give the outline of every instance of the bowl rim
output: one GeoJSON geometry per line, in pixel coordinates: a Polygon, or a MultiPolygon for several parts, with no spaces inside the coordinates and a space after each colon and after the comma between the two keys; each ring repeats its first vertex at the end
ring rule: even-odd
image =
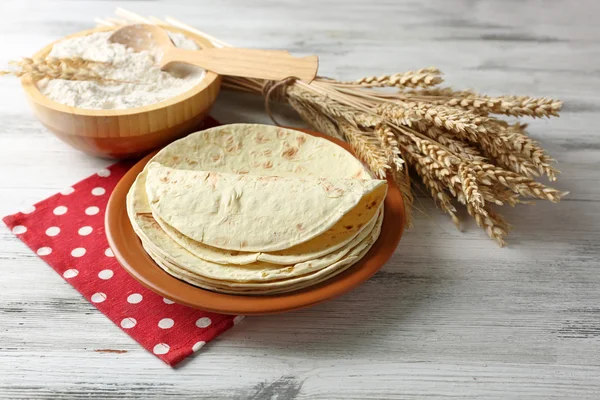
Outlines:
{"type": "MultiPolygon", "coordinates": [[[[220,83],[219,75],[211,71],[205,70],[205,74],[202,80],[191,88],[184,92],[159,102],[134,108],[105,110],[106,109],[90,109],[68,106],[57,102],[43,95],[38,88],[35,82],[27,75],[21,77],[21,84],[24,90],[30,99],[36,103],[56,111],[81,116],[106,117],[111,117],[132,116],[143,113],[164,109],[190,99],[203,91],[216,84],[220,83]]],[[[49,44],[34,54],[33,58],[39,58],[46,57],[52,49],[55,44],[66,39],[89,35],[94,33],[112,31],[121,27],[98,27],[82,31],[69,35],[63,37],[49,44]]],[[[196,34],[176,27],[166,26],[160,26],[170,32],[181,33],[195,41],[202,48],[213,48],[214,46],[206,39],[196,34]]]]}
{"type": "MultiPolygon", "coordinates": [[[[126,211],[125,198],[134,180],[148,162],[159,150],[156,150],[136,163],[120,180],[110,196],[105,213],[105,233],[112,251],[120,265],[134,278],[144,286],[154,292],[177,303],[211,312],[237,315],[261,315],[285,312],[305,308],[333,299],[350,291],[366,281],[382,268],[395,252],[403,233],[405,225],[404,204],[400,190],[391,177],[388,176],[388,192],[384,203],[385,211],[381,234],[368,252],[360,261],[341,273],[324,281],[300,290],[272,295],[237,295],[214,292],[191,285],[168,274],[159,267],[146,253],[132,227],[126,211]]],[[[354,155],[349,145],[338,139],[309,130],[286,127],[328,140],[342,147],[354,155]]]]}

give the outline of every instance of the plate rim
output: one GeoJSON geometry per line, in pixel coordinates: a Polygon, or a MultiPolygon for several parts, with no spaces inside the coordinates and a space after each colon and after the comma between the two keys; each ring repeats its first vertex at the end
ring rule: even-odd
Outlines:
{"type": "MultiPolygon", "coordinates": [[[[219,293],[200,288],[178,279],[168,274],[153,261],[144,250],[138,237],[134,231],[126,212],[126,196],[135,179],[147,163],[159,150],[152,152],[133,165],[119,181],[110,196],[105,213],[105,232],[111,249],[119,264],[135,279],[148,289],[176,303],[211,312],[236,315],[260,315],[286,312],[312,306],[339,297],[364,283],[385,265],[394,253],[401,239],[405,225],[404,205],[400,189],[388,175],[388,192],[384,201],[384,217],[381,234],[370,250],[360,261],[341,273],[321,283],[295,291],[272,295],[239,295],[219,293]],[[134,240],[130,243],[132,236],[134,240]]],[[[342,147],[355,156],[349,145],[341,140],[310,130],[286,127],[328,140],[342,147]]]]}

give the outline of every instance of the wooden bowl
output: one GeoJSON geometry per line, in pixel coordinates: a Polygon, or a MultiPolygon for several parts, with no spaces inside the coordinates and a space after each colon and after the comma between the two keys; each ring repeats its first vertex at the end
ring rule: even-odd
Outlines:
{"type": "MultiPolygon", "coordinates": [[[[222,77],[208,70],[203,80],[191,89],[179,95],[151,105],[121,110],[91,110],[67,106],[53,101],[41,94],[36,85],[28,76],[24,76],[21,81],[29,102],[39,120],[60,139],[78,149],[92,155],[114,158],[127,158],[140,156],[155,148],[161,147],[197,129],[208,113],[218,94],[222,77]]],[[[165,27],[168,31],[182,33],[195,41],[202,48],[214,47],[204,38],[176,28],[165,27]]],[[[115,30],[109,26],[80,32],[62,39],[88,35],[97,32],[115,30]]],[[[54,43],[47,46],[35,54],[36,58],[47,57],[54,43]]]]}
{"type": "MultiPolygon", "coordinates": [[[[135,179],[150,159],[156,153],[152,153],[133,166],[116,186],[109,200],[105,215],[105,229],[109,244],[116,258],[129,273],[144,286],[161,295],[178,303],[208,311],[228,314],[253,315],[279,313],[311,306],[339,296],[358,286],[377,272],[393,254],[401,238],[405,223],[404,206],[401,193],[393,180],[388,179],[388,190],[384,205],[384,218],[381,234],[368,253],[359,262],[343,272],[323,282],[307,288],[287,293],[272,295],[233,295],[214,292],[191,285],[168,274],[156,264],[145,251],[138,237],[134,232],[126,211],[126,196],[135,179]]],[[[339,140],[314,132],[302,130],[307,133],[327,139],[351,151],[347,144],[339,140]]]]}

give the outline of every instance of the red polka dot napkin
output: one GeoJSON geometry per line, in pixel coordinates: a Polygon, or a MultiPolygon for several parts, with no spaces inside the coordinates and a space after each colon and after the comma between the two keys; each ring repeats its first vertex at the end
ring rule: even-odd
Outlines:
{"type": "Polygon", "coordinates": [[[48,198],[3,220],[13,233],[35,252],[100,311],[145,348],[170,365],[174,365],[198,350],[205,344],[244,318],[206,312],[180,305],[162,297],[145,288],[128,274],[115,259],[108,245],[104,228],[104,213],[110,194],[120,179],[133,164],[129,162],[119,162],[48,198]]]}

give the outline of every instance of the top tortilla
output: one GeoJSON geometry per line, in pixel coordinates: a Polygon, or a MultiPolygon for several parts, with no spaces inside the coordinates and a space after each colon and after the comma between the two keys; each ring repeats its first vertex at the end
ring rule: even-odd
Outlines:
{"type": "MultiPolygon", "coordinates": [[[[150,160],[172,168],[205,171],[225,172],[269,176],[281,176],[372,179],[372,175],[364,165],[344,148],[328,140],[312,136],[299,131],[266,125],[252,124],[231,124],[208,129],[191,134],[168,145],[150,160]]],[[[299,245],[283,250],[263,253],[231,251],[210,247],[180,235],[161,220],[157,220],[168,234],[183,247],[195,249],[194,254],[208,261],[226,264],[244,264],[261,261],[285,265],[320,257],[345,245],[358,235],[370,219],[349,213],[339,222],[344,222],[344,226],[353,225],[352,229],[340,229],[335,225],[327,232],[299,245]]],[[[371,219],[376,216],[373,212],[371,219]]]]}
{"type": "Polygon", "coordinates": [[[147,197],[155,219],[160,219],[190,239],[219,249],[246,251],[275,251],[289,248],[309,240],[328,230],[358,205],[367,194],[375,193],[373,201],[362,205],[359,211],[363,213],[377,210],[386,194],[387,182],[383,180],[336,179],[263,176],[173,169],[153,162],[148,167],[146,185],[147,197]]]}
{"type": "Polygon", "coordinates": [[[300,177],[309,176],[327,178],[373,179],[366,167],[357,159],[342,147],[327,140],[297,131],[274,126],[254,124],[232,124],[212,128],[191,134],[168,145],[154,156],[149,162],[157,162],[165,166],[177,169],[182,169],[268,176],[289,176],[300,177]]]}

